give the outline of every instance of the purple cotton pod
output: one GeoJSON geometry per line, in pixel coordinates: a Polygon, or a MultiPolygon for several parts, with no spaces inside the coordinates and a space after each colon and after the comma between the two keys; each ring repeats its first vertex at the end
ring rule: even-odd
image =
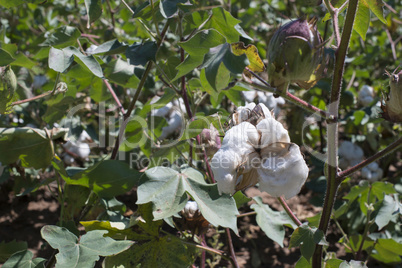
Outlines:
{"type": "Polygon", "coordinates": [[[221,141],[218,130],[211,124],[209,129],[203,129],[200,135],[202,143],[205,145],[205,149],[208,156],[213,156],[221,147],[221,141]]]}

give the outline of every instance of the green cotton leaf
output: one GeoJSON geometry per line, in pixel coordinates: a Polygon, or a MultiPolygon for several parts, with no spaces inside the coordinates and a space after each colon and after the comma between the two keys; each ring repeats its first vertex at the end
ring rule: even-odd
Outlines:
{"type": "Polygon", "coordinates": [[[15,56],[15,61],[14,61],[10,64],[13,66],[18,66],[27,68],[31,69],[32,68],[37,64],[30,59],[24,54],[20,52],[21,53],[19,53],[13,56],[15,56]]]}
{"type": "Polygon", "coordinates": [[[123,53],[127,48],[128,46],[125,44],[120,42],[116,39],[112,40],[111,40],[99,45],[91,54],[97,54],[110,55],[123,53]]]}
{"type": "Polygon", "coordinates": [[[398,210],[399,206],[398,205],[398,201],[396,201],[389,195],[385,195],[381,205],[375,218],[375,222],[379,228],[377,229],[381,229],[387,225],[393,216],[394,212],[398,210]]]}
{"type": "Polygon", "coordinates": [[[49,166],[54,154],[52,140],[59,139],[65,140],[69,130],[65,128],[55,128],[48,130],[44,130],[26,127],[20,128],[0,128],[0,162],[5,165],[12,164],[19,160],[21,160],[22,167],[32,167],[36,169],[45,168],[49,166]]]}
{"type": "Polygon", "coordinates": [[[14,59],[10,54],[10,53],[5,50],[1,48],[0,49],[0,66],[4,66],[8,65],[14,61],[15,61],[15,57],[14,59]]]}
{"type": "Polygon", "coordinates": [[[239,41],[240,32],[237,30],[235,26],[241,22],[241,21],[233,17],[229,12],[225,10],[221,7],[217,7],[213,9],[212,10],[212,16],[210,20],[210,21],[203,27],[207,29],[212,28],[216,30],[223,35],[226,39],[228,43],[234,43],[239,41]]]}
{"type": "Polygon", "coordinates": [[[4,263],[2,267],[5,268],[16,268],[14,267],[23,268],[41,268],[45,266],[46,259],[42,258],[37,258],[33,259],[33,254],[31,251],[27,250],[23,250],[15,253],[4,263]]]}
{"type": "Polygon", "coordinates": [[[102,9],[101,0],[85,0],[85,6],[87,13],[88,17],[87,26],[88,30],[90,28],[90,24],[97,20],[102,14],[102,9]]]}
{"type": "Polygon", "coordinates": [[[77,28],[69,26],[63,26],[61,27],[56,29],[54,33],[50,34],[48,38],[41,44],[38,46],[52,46],[58,48],[66,47],[66,46],[75,44],[77,40],[81,35],[81,33],[77,28]]]}
{"type": "Polygon", "coordinates": [[[41,237],[46,240],[52,248],[60,250],[56,255],[56,268],[91,267],[95,267],[95,262],[99,260],[99,256],[108,256],[120,253],[130,248],[134,242],[130,241],[116,241],[109,237],[104,237],[104,234],[108,232],[104,230],[96,230],[88,232],[79,239],[72,233],[65,228],[49,225],[47,225],[41,228],[41,237]]]}
{"type": "Polygon", "coordinates": [[[384,196],[385,195],[389,194],[393,194],[397,193],[392,183],[386,182],[377,181],[372,184],[372,193],[380,200],[382,200],[384,196]]]}
{"type": "Polygon", "coordinates": [[[212,48],[225,43],[226,42],[225,38],[220,33],[213,29],[201,31],[188,40],[184,42],[180,42],[179,45],[189,54],[184,61],[179,65],[175,68],[179,71],[178,72],[173,80],[174,81],[190,72],[202,64],[204,57],[209,51],[212,48]]]}
{"type": "Polygon", "coordinates": [[[50,99],[45,102],[47,106],[45,114],[43,114],[42,118],[47,124],[51,125],[64,117],[66,112],[69,108],[72,103],[74,103],[75,99],[73,97],[69,96],[64,97],[61,93],[55,97],[57,98],[50,99]]]}
{"type": "Polygon", "coordinates": [[[350,204],[362,194],[368,192],[370,188],[369,183],[366,181],[362,181],[360,185],[357,185],[351,188],[350,192],[345,196],[343,198],[347,200],[348,200],[349,205],[350,204]]]}
{"type": "Polygon", "coordinates": [[[176,15],[177,15],[178,8],[177,6],[178,4],[182,4],[187,2],[187,0],[163,0],[161,1],[160,2],[160,6],[159,4],[160,11],[163,17],[166,18],[170,18],[175,16],[176,15]]]}
{"type": "Polygon", "coordinates": [[[127,48],[125,53],[129,64],[134,65],[140,65],[144,66],[146,65],[148,61],[154,61],[156,60],[156,56],[157,48],[156,42],[150,41],[143,43],[135,43],[127,48]]]}
{"type": "Polygon", "coordinates": [[[315,250],[316,244],[323,245],[327,245],[329,244],[325,241],[325,237],[322,231],[316,228],[311,228],[305,223],[304,223],[296,229],[293,233],[290,240],[289,244],[289,248],[300,246],[301,253],[304,258],[310,262],[315,250]]]}
{"type": "Polygon", "coordinates": [[[195,137],[201,133],[204,128],[209,128],[209,124],[208,120],[205,119],[207,118],[200,118],[202,119],[197,119],[193,121],[192,121],[187,125],[185,130],[183,133],[183,134],[179,140],[181,141],[190,139],[191,138],[195,137]]]}
{"type": "Polygon", "coordinates": [[[87,69],[93,73],[96,77],[103,78],[103,72],[101,67],[99,63],[92,54],[87,56],[81,53],[77,48],[71,46],[63,49],[62,48],[63,51],[66,55],[66,57],[74,55],[74,59],[75,59],[77,63],[81,64],[87,67],[87,69]]]}
{"type": "Polygon", "coordinates": [[[222,89],[222,86],[227,87],[227,80],[223,84],[221,79],[226,77],[229,74],[222,69],[223,66],[229,71],[234,74],[241,74],[246,66],[249,65],[249,62],[246,55],[237,56],[232,53],[230,44],[226,43],[224,44],[210,49],[209,53],[205,56],[203,66],[202,64],[201,68],[205,68],[205,72],[206,78],[211,86],[216,90],[222,89]],[[220,82],[220,89],[218,86],[220,82]],[[217,75],[221,75],[220,77],[217,75]]]}
{"type": "Polygon", "coordinates": [[[365,0],[365,1],[368,5],[370,9],[378,18],[382,22],[385,24],[387,23],[385,18],[384,17],[383,5],[384,6],[383,0],[365,0]]]}
{"type": "Polygon", "coordinates": [[[0,263],[3,263],[15,253],[19,251],[27,250],[28,246],[27,242],[18,242],[14,240],[13,241],[7,242],[4,241],[0,242],[0,263]]]}
{"type": "Polygon", "coordinates": [[[51,47],[49,53],[48,63],[50,68],[58,72],[62,73],[66,71],[74,61],[74,56],[70,53],[68,53],[62,50],[57,49],[53,47],[51,47]]]}
{"type": "Polygon", "coordinates": [[[364,111],[360,110],[356,111],[355,111],[353,115],[354,117],[354,124],[357,126],[361,124],[364,117],[365,117],[366,113],[364,111]]]}
{"type": "Polygon", "coordinates": [[[133,245],[130,249],[114,256],[106,257],[104,263],[104,268],[125,267],[133,267],[133,263],[142,267],[165,267],[169,268],[182,267],[190,267],[194,263],[195,249],[191,246],[187,246],[176,237],[171,235],[161,237],[157,236],[149,241],[133,245]]]}
{"type": "MultiPolygon", "coordinates": [[[[311,268],[311,265],[302,255],[295,265],[294,268],[311,268]]],[[[326,265],[325,267],[327,268],[326,265]]]]}
{"type": "Polygon", "coordinates": [[[376,243],[374,248],[377,252],[374,253],[369,256],[377,260],[386,264],[399,263],[402,261],[401,257],[402,253],[402,243],[397,243],[394,239],[390,238],[391,239],[378,239],[376,243]]]}
{"type": "Polygon", "coordinates": [[[136,88],[140,82],[139,78],[135,75],[134,70],[134,66],[131,65],[127,63],[128,62],[119,58],[118,59],[108,62],[106,67],[104,71],[104,76],[109,80],[113,81],[113,82],[126,88],[136,88]]]}
{"type": "Polygon", "coordinates": [[[252,204],[251,208],[256,211],[257,215],[256,220],[258,224],[268,237],[279,244],[283,248],[283,242],[285,234],[285,230],[284,225],[290,225],[294,228],[296,228],[295,224],[294,224],[285,211],[277,212],[279,211],[274,211],[267,205],[263,203],[261,197],[254,197],[254,199],[257,204],[252,204]]]}
{"type": "Polygon", "coordinates": [[[162,167],[156,167],[150,169],[145,172],[146,176],[142,178],[140,186],[138,188],[138,199],[137,204],[145,204],[151,202],[153,203],[153,215],[156,220],[170,217],[183,209],[188,199],[186,192],[190,194],[197,203],[200,210],[205,219],[215,226],[221,226],[230,228],[236,233],[238,233],[236,223],[238,213],[234,199],[228,195],[219,195],[216,183],[213,185],[205,184],[204,179],[202,174],[192,168],[184,168],[179,172],[170,168],[162,167]]]}
{"type": "Polygon", "coordinates": [[[356,15],[354,23],[353,28],[361,37],[364,41],[368,30],[370,22],[370,10],[365,0],[361,0],[358,4],[356,15]]]}
{"type": "MultiPolygon", "coordinates": [[[[112,238],[115,239],[121,240],[125,239],[134,240],[139,240],[140,236],[135,234],[132,229],[131,226],[130,222],[126,223],[127,222],[118,222],[104,221],[95,220],[91,221],[81,221],[80,224],[81,224],[85,227],[85,231],[87,232],[95,230],[104,230],[108,231],[107,236],[112,238]]],[[[149,238],[149,236],[146,237],[149,238]]]]}
{"type": "Polygon", "coordinates": [[[12,0],[14,1],[6,0],[0,0],[0,6],[2,6],[6,8],[16,7],[17,6],[22,4],[26,2],[26,0],[12,0]]]}
{"type": "MultiPolygon", "coordinates": [[[[71,177],[66,176],[62,177],[66,182],[68,184],[79,185],[87,187],[97,194],[99,197],[109,199],[115,196],[123,194],[132,189],[138,182],[141,175],[138,171],[131,169],[127,163],[121,161],[111,160],[106,160],[101,162],[100,162],[89,168],[84,171],[78,173],[71,177]]],[[[53,166],[60,172],[62,172],[61,163],[53,162],[53,166]]]]}
{"type": "Polygon", "coordinates": [[[323,267],[328,268],[339,268],[339,267],[344,261],[340,259],[330,259],[325,262],[325,266],[323,267]]]}
{"type": "MultiPolygon", "coordinates": [[[[356,252],[358,251],[360,247],[363,240],[363,236],[361,235],[350,235],[349,238],[349,246],[356,252]]],[[[374,245],[374,241],[371,241],[373,240],[367,237],[366,237],[362,247],[362,250],[366,250],[374,245]]],[[[346,251],[350,252],[349,250],[346,251]]]]}

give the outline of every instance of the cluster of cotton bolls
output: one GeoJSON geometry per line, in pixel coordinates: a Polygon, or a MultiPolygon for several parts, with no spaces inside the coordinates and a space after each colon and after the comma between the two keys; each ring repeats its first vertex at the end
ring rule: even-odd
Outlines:
{"type": "MultiPolygon", "coordinates": [[[[151,110],[151,115],[154,116],[164,117],[167,121],[168,125],[162,128],[162,133],[158,139],[162,140],[177,132],[180,132],[184,123],[183,117],[183,113],[185,110],[185,104],[181,98],[178,100],[174,100],[170,102],[163,107],[158,109],[151,110]]],[[[161,97],[156,96],[152,99],[151,103],[157,102],[161,97]]]]}
{"type": "MultiPolygon", "coordinates": [[[[73,141],[69,140],[68,142],[63,145],[64,149],[69,152],[75,155],[84,160],[87,160],[90,153],[90,149],[89,144],[85,142],[91,139],[88,133],[84,130],[80,135],[78,139],[79,140],[73,141]]],[[[76,161],[75,160],[73,156],[67,153],[65,153],[63,157],[64,162],[67,164],[72,164],[76,161]]]]}
{"type": "Polygon", "coordinates": [[[345,169],[348,167],[353,166],[361,162],[363,159],[364,154],[362,149],[357,145],[349,141],[343,141],[338,150],[339,160],[339,166],[341,169],[345,169]]]}
{"type": "Polygon", "coordinates": [[[250,103],[244,107],[239,107],[233,115],[232,122],[234,126],[226,132],[221,147],[214,156],[211,161],[211,165],[220,193],[227,193],[232,194],[237,191],[241,190],[259,183],[259,189],[268,193],[275,197],[285,196],[287,199],[297,195],[308,177],[309,169],[301,153],[298,145],[290,142],[290,138],[288,132],[281,123],[277,121],[267,107],[263,104],[250,103]]]}
{"type": "Polygon", "coordinates": [[[258,103],[263,103],[268,109],[272,111],[273,110],[276,117],[279,114],[281,105],[285,104],[285,100],[281,97],[276,98],[273,94],[274,93],[258,91],[254,90],[249,90],[251,91],[244,91],[242,92],[243,96],[246,101],[246,104],[254,102],[257,98],[258,103]]]}
{"type": "Polygon", "coordinates": [[[383,170],[379,167],[378,163],[375,162],[371,163],[362,169],[361,172],[362,177],[368,180],[372,181],[376,181],[382,179],[383,175],[383,170]]]}
{"type": "MultiPolygon", "coordinates": [[[[338,150],[339,160],[339,166],[342,170],[355,165],[363,161],[364,154],[362,149],[357,145],[349,141],[343,141],[341,145],[338,150]]],[[[361,170],[361,176],[366,179],[372,181],[376,181],[382,178],[383,174],[383,171],[375,161],[361,170]]]]}

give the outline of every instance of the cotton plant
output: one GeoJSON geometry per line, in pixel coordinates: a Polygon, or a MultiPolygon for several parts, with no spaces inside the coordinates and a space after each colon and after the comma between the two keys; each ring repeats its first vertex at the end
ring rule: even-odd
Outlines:
{"type": "Polygon", "coordinates": [[[361,176],[366,179],[370,181],[377,181],[383,178],[383,171],[376,162],[373,162],[368,165],[361,170],[361,176]]]}
{"type": "Polygon", "coordinates": [[[243,107],[238,107],[232,118],[232,127],[225,134],[221,147],[212,159],[211,165],[214,176],[218,184],[218,189],[220,193],[234,194],[236,191],[241,190],[259,183],[260,190],[266,192],[275,197],[279,197],[283,196],[288,199],[297,195],[308,177],[309,170],[298,145],[291,142],[288,132],[281,123],[276,120],[269,109],[265,105],[261,103],[257,105],[253,102],[243,107]]]}
{"type": "MultiPolygon", "coordinates": [[[[171,135],[176,132],[180,132],[182,128],[184,120],[183,119],[183,111],[185,111],[185,106],[183,100],[179,99],[180,100],[174,100],[168,103],[164,106],[158,109],[154,109],[151,111],[151,115],[154,116],[164,117],[167,121],[168,125],[162,128],[162,134],[158,138],[161,140],[165,139],[171,135]]],[[[160,99],[160,96],[155,96],[150,103],[154,103],[160,99]]]]}
{"type": "Polygon", "coordinates": [[[369,106],[374,100],[374,91],[372,87],[367,85],[363,85],[360,90],[358,94],[358,99],[359,103],[363,106],[369,106]]]}
{"type": "MultiPolygon", "coordinates": [[[[63,145],[64,149],[68,150],[67,151],[76,155],[82,159],[87,160],[90,153],[90,147],[88,143],[85,142],[91,139],[88,133],[85,130],[81,132],[81,133],[76,141],[69,140],[68,142],[63,145]]],[[[74,157],[67,153],[63,157],[64,162],[67,164],[73,164],[75,161],[74,157]]]]}
{"type": "Polygon", "coordinates": [[[347,168],[348,167],[353,166],[361,162],[363,159],[364,154],[362,149],[357,145],[349,141],[343,141],[338,150],[339,160],[339,167],[343,169],[347,168]]]}

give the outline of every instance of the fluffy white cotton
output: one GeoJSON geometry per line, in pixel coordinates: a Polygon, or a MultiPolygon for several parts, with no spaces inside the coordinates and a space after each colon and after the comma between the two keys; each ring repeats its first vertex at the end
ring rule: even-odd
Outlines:
{"type": "Polygon", "coordinates": [[[356,165],[357,164],[363,160],[363,158],[364,154],[362,149],[357,145],[349,141],[343,141],[341,145],[338,150],[338,154],[340,158],[339,161],[339,167],[343,169],[347,168],[347,167],[356,165]]]}
{"type": "Polygon", "coordinates": [[[279,197],[283,195],[287,199],[297,195],[307,179],[309,171],[308,167],[300,151],[300,147],[293,143],[286,154],[278,154],[277,156],[271,157],[265,160],[258,172],[260,176],[260,190],[266,192],[275,197],[279,197]]]}
{"type": "MultiPolygon", "coordinates": [[[[158,109],[154,109],[151,111],[151,115],[154,116],[164,117],[169,125],[162,128],[162,133],[159,139],[162,140],[168,137],[172,134],[181,130],[184,123],[183,119],[182,112],[185,112],[185,106],[183,100],[179,99],[180,100],[174,100],[168,103],[164,106],[158,109]]],[[[161,98],[159,96],[155,96],[151,101],[151,105],[156,102],[161,98]]]]}
{"type": "Polygon", "coordinates": [[[288,143],[290,142],[290,138],[287,131],[280,122],[277,121],[273,118],[267,118],[259,122],[257,126],[257,129],[261,136],[260,145],[263,147],[278,142],[284,142],[288,143]]]}
{"type": "Polygon", "coordinates": [[[168,126],[163,127],[161,136],[158,138],[162,140],[168,137],[168,136],[176,131],[181,129],[183,121],[182,120],[182,116],[180,112],[176,110],[172,110],[174,111],[170,114],[168,121],[168,126]]]}
{"type": "MultiPolygon", "coordinates": [[[[221,147],[213,157],[211,163],[212,170],[220,193],[227,193],[232,194],[241,189],[260,183],[260,189],[269,193],[274,196],[284,196],[289,199],[297,194],[307,179],[309,171],[298,146],[290,142],[288,132],[281,123],[277,121],[273,118],[268,109],[266,111],[270,117],[261,120],[256,126],[249,122],[243,122],[231,128],[225,135],[221,147]]],[[[245,118],[241,114],[245,107],[241,107],[238,115],[239,121],[245,118]]],[[[262,103],[260,105],[266,108],[262,103]]]]}
{"type": "Polygon", "coordinates": [[[363,85],[358,94],[358,100],[363,106],[367,106],[374,101],[374,92],[373,88],[367,85],[363,85]]]}
{"type": "Polygon", "coordinates": [[[377,181],[383,178],[383,171],[376,162],[372,162],[374,163],[371,163],[367,166],[362,169],[361,172],[362,177],[368,180],[373,181],[377,181]]]}
{"type": "Polygon", "coordinates": [[[187,202],[183,210],[183,212],[186,218],[193,218],[195,214],[196,214],[198,210],[198,206],[196,202],[194,201],[187,201],[187,202]]]}
{"type": "MultiPolygon", "coordinates": [[[[85,142],[92,139],[91,138],[88,133],[85,130],[81,132],[81,133],[77,140],[75,141],[70,140],[63,145],[64,148],[68,151],[76,155],[82,159],[87,159],[90,153],[90,147],[88,143],[85,142]]],[[[68,154],[63,155],[63,159],[66,164],[71,164],[75,162],[74,157],[68,154]]]]}

